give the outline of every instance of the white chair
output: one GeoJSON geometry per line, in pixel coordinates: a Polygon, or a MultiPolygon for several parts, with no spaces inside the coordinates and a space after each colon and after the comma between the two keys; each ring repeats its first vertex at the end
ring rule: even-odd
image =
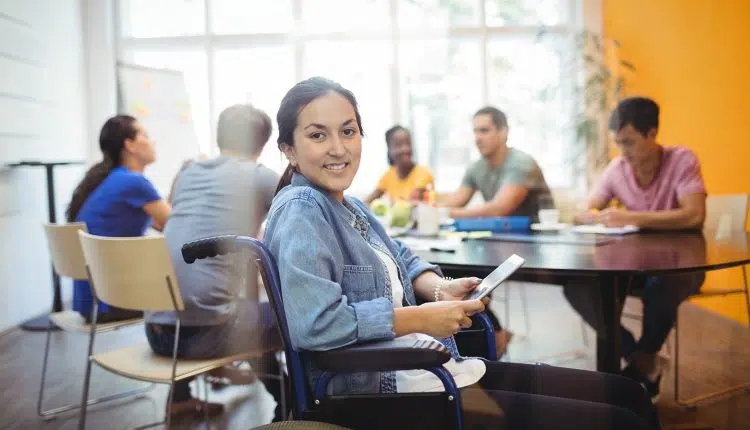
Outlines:
{"type": "MultiPolygon", "coordinates": [[[[748,194],[737,194],[733,195],[718,195],[708,196],[706,204],[706,219],[704,225],[704,234],[712,234],[719,240],[729,237],[736,233],[745,234],[749,198],[748,194]]],[[[680,399],[679,382],[679,318],[675,324],[674,339],[674,401],[682,407],[693,407],[701,402],[740,391],[750,389],[750,383],[740,384],[710,393],[686,399],[680,399]]],[[[714,287],[710,285],[704,285],[705,289],[690,298],[701,298],[743,294],[745,298],[747,317],[750,322],[750,294],[746,266],[742,266],[743,283],[742,287],[714,287]]]]}
{"type": "MultiPolygon", "coordinates": [[[[84,259],[77,231],[86,231],[85,223],[55,224],[45,223],[44,227],[54,270],[59,276],[74,279],[87,279],[84,259]]],[[[77,403],[46,410],[43,409],[46,378],[52,331],[48,329],[46,339],[41,379],[37,407],[38,416],[48,419],[64,412],[77,409],[81,406],[77,403]]],[[[70,310],[50,314],[51,321],[65,332],[83,334],[90,334],[91,327],[78,312],[70,310]]],[[[89,400],[89,405],[142,395],[152,387],[151,385],[146,387],[89,400]]],[[[97,325],[96,333],[103,333],[140,323],[144,320],[139,318],[97,325]]]]}
{"type": "MultiPolygon", "coordinates": [[[[147,343],[94,354],[93,349],[96,323],[92,324],[87,367],[81,404],[82,412],[80,416],[79,429],[85,429],[87,403],[91,368],[92,363],[116,374],[133,379],[170,385],[164,420],[140,427],[147,428],[164,424],[169,428],[171,399],[173,394],[174,382],[203,374],[211,370],[269,352],[261,350],[225,357],[204,360],[178,359],[177,354],[181,324],[180,313],[185,308],[164,237],[113,238],[96,236],[83,232],[79,232],[95,303],[100,300],[121,308],[156,312],[163,311],[174,311],[177,316],[174,347],[171,358],[155,355],[147,343]]],[[[207,402],[208,384],[203,380],[204,401],[207,402]]],[[[208,407],[203,407],[208,425],[208,407]]]]}
{"type": "MultiPolygon", "coordinates": [[[[706,218],[704,224],[704,234],[714,235],[718,240],[729,237],[734,233],[745,234],[745,228],[747,220],[748,200],[748,194],[738,194],[734,195],[711,195],[706,198],[706,218]]],[[[691,408],[701,402],[740,391],[750,389],[750,383],[741,384],[688,399],[680,399],[679,380],[680,380],[679,365],[679,313],[674,329],[674,352],[670,351],[669,343],[666,344],[667,351],[674,362],[673,376],[674,384],[674,402],[681,406],[691,408]]],[[[739,288],[717,288],[710,285],[704,285],[701,292],[690,297],[694,299],[741,294],[745,297],[747,313],[750,322],[750,295],[747,278],[746,268],[744,265],[741,269],[743,276],[743,286],[739,288]]],[[[624,317],[642,321],[642,314],[622,312],[624,317]]]]}

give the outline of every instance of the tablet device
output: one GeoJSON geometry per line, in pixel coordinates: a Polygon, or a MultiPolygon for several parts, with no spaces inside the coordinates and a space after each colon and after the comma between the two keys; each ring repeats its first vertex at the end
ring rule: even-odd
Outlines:
{"type": "Polygon", "coordinates": [[[515,254],[513,254],[485,278],[482,281],[479,286],[468,295],[464,300],[472,300],[481,299],[487,295],[504,281],[526,262],[522,257],[515,254]]]}

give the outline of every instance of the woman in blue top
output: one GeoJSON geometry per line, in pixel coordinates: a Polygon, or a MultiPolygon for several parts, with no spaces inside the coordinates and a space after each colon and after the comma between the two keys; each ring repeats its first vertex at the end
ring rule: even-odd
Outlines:
{"type": "MultiPolygon", "coordinates": [[[[155,161],[156,156],[153,144],[145,130],[132,116],[118,115],[107,120],[101,129],[99,143],[104,159],[90,168],[76,188],[66,213],[67,222],[84,222],[91,234],[112,237],[131,237],[142,236],[149,226],[161,231],[171,211],[170,205],[164,201],[149,180],[143,176],[144,168],[155,161]]],[[[73,309],[82,314],[91,323],[92,297],[87,280],[76,280],[74,284],[73,309]]],[[[141,313],[118,308],[100,302],[98,312],[98,322],[114,321],[141,316],[141,313]]]]}
{"type": "MultiPolygon", "coordinates": [[[[429,264],[413,254],[401,242],[390,239],[375,217],[361,201],[344,195],[359,168],[362,145],[362,123],[354,95],[336,83],[316,77],[298,83],[284,97],[277,115],[279,133],[278,142],[289,163],[269,213],[264,240],[277,261],[292,344],[295,349],[313,351],[328,350],[360,342],[406,336],[418,339],[437,339],[452,351],[453,358],[445,364],[466,397],[469,391],[491,398],[495,414],[501,410],[509,429],[642,429],[659,427],[655,411],[642,387],[630,379],[615,375],[544,366],[495,362],[458,356],[452,335],[471,324],[470,315],[484,309],[484,302],[462,300],[478,283],[478,279],[443,280],[438,267],[429,264]],[[427,302],[417,306],[417,296],[427,302]]],[[[339,375],[330,382],[333,393],[443,391],[442,384],[428,371],[415,370],[339,375]]],[[[309,361],[306,365],[313,381],[321,372],[309,361]]],[[[471,422],[476,416],[465,409],[464,419],[471,422]]],[[[383,410],[383,414],[403,412],[383,410]]]]}

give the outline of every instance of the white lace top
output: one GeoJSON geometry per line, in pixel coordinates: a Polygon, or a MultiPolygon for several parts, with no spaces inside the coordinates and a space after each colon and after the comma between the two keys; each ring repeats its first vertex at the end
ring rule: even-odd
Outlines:
{"type": "MultiPolygon", "coordinates": [[[[417,369],[413,370],[395,371],[397,389],[398,393],[415,392],[437,392],[444,391],[443,385],[437,376],[426,370],[417,369]]],[[[459,388],[473,384],[480,380],[486,371],[486,367],[482,359],[470,358],[457,362],[452,358],[443,365],[452,375],[459,388]]],[[[402,306],[404,293],[403,286],[398,275],[398,268],[392,257],[386,253],[373,247],[376,253],[386,267],[390,279],[394,309],[402,306]]],[[[402,339],[410,338],[436,341],[431,336],[419,333],[413,333],[399,338],[402,339]]]]}

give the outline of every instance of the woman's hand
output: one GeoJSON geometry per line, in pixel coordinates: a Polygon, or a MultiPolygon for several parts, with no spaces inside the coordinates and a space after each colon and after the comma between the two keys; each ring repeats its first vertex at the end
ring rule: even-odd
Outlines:
{"type": "Polygon", "coordinates": [[[417,307],[421,324],[421,332],[437,338],[441,338],[451,336],[458,332],[461,328],[469,328],[472,324],[470,317],[475,314],[484,310],[484,303],[478,300],[452,301],[431,302],[425,303],[417,307]]]}
{"type": "Polygon", "coordinates": [[[440,301],[455,301],[462,300],[481,283],[481,279],[474,277],[469,278],[461,278],[448,281],[443,281],[442,286],[440,289],[440,301]]]}

